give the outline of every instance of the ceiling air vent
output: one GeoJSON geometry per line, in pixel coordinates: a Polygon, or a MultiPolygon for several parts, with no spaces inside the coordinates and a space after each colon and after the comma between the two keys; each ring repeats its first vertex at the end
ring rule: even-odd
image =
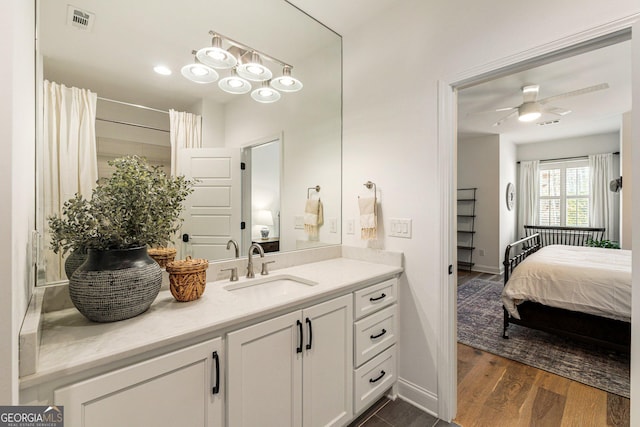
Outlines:
{"type": "Polygon", "coordinates": [[[94,23],[95,18],[95,14],[81,9],[71,5],[68,5],[67,16],[67,25],[80,29],[88,31],[91,31],[94,23]]]}
{"type": "Polygon", "coordinates": [[[553,120],[549,121],[537,123],[540,126],[546,126],[556,124],[560,122],[560,120],[553,120]]]}

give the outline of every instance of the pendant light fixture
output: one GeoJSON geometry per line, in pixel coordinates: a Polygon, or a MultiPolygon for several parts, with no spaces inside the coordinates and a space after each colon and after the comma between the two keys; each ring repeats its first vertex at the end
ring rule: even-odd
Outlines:
{"type": "Polygon", "coordinates": [[[197,83],[211,83],[218,79],[218,73],[213,69],[230,70],[230,74],[219,81],[218,85],[221,90],[234,94],[242,94],[250,92],[252,88],[251,81],[260,82],[260,86],[251,92],[251,97],[255,100],[262,103],[270,103],[278,101],[281,97],[280,91],[285,92],[297,92],[303,88],[302,82],[291,76],[292,66],[266,54],[213,31],[209,31],[211,38],[211,45],[192,52],[195,56],[195,63],[182,67],[182,74],[188,79],[197,83]],[[283,67],[282,75],[273,79],[273,72],[263,64],[264,59],[283,67]],[[223,49],[223,41],[228,47],[223,49]]]}
{"type": "Polygon", "coordinates": [[[291,66],[285,65],[283,69],[283,75],[271,80],[270,85],[274,88],[281,91],[288,92],[296,92],[302,89],[303,86],[301,82],[291,76],[291,66]]]}
{"type": "Polygon", "coordinates": [[[251,97],[258,102],[265,103],[270,103],[278,101],[281,97],[280,93],[274,89],[269,86],[269,82],[263,82],[262,86],[252,91],[251,97]]]}
{"type": "Polygon", "coordinates": [[[245,63],[240,64],[237,68],[237,71],[240,76],[252,81],[261,81],[259,82],[270,80],[272,77],[272,72],[268,68],[263,65],[260,56],[257,52],[253,51],[250,55],[250,60],[245,63]]]}
{"type": "Polygon", "coordinates": [[[201,62],[211,67],[219,69],[229,69],[235,67],[237,64],[237,59],[228,51],[222,48],[222,40],[220,36],[214,33],[212,40],[212,46],[203,48],[197,51],[196,56],[201,62]]]}
{"type": "Polygon", "coordinates": [[[249,92],[252,88],[250,82],[243,78],[238,75],[235,68],[231,70],[231,75],[222,79],[218,83],[218,85],[223,91],[234,94],[243,94],[249,92]]]}
{"type": "Polygon", "coordinates": [[[195,57],[195,62],[191,64],[186,65],[182,67],[181,72],[183,76],[192,81],[197,83],[204,84],[215,82],[219,76],[217,72],[212,68],[202,63],[195,57]]]}

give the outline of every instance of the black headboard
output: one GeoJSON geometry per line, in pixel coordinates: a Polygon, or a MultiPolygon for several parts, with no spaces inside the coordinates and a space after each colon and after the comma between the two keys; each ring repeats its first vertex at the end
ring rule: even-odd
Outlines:
{"type": "Polygon", "coordinates": [[[599,241],[603,240],[605,228],[564,227],[556,226],[542,226],[524,225],[525,233],[525,237],[531,236],[537,233],[540,235],[540,242],[542,246],[546,246],[555,244],[575,246],[587,246],[589,240],[599,241]]]}

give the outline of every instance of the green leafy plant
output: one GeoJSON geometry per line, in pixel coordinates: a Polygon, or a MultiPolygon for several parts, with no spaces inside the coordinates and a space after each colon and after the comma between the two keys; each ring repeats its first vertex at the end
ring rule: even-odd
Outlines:
{"type": "Polygon", "coordinates": [[[90,200],[86,200],[78,195],[64,204],[63,218],[54,217],[48,218],[52,234],[51,245],[54,251],[74,249],[81,247],[100,250],[132,248],[142,246],[165,246],[180,227],[183,202],[192,191],[193,181],[187,180],[184,176],[174,177],[167,176],[158,166],[152,166],[144,159],[137,156],[128,156],[108,162],[115,169],[111,177],[100,180],[94,189],[90,200]]]}
{"type": "Polygon", "coordinates": [[[590,239],[587,241],[587,245],[593,247],[607,248],[616,249],[620,249],[619,243],[614,241],[606,240],[596,240],[590,239]]]}

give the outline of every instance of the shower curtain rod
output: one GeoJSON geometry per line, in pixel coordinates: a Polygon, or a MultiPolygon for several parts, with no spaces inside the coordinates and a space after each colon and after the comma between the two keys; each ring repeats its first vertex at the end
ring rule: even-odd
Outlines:
{"type": "Polygon", "coordinates": [[[96,120],[106,122],[125,125],[130,126],[142,128],[152,130],[168,133],[170,132],[169,130],[157,128],[151,126],[140,124],[130,122],[126,122],[114,120],[100,118],[96,117],[96,120]]]}
{"type": "MultiPolygon", "coordinates": [[[[575,156],[571,157],[556,158],[550,159],[544,159],[538,160],[541,162],[548,162],[566,160],[571,160],[586,159],[589,157],[587,156],[575,156]]],[[[621,153],[617,152],[610,153],[614,155],[618,155],[621,153]]],[[[518,161],[517,163],[518,165],[522,162],[518,161]]]]}
{"type": "Polygon", "coordinates": [[[116,100],[100,97],[98,95],[97,99],[108,102],[116,103],[124,105],[148,110],[162,113],[169,114],[168,110],[163,110],[145,106],[143,105],[135,104],[116,100]]]}

